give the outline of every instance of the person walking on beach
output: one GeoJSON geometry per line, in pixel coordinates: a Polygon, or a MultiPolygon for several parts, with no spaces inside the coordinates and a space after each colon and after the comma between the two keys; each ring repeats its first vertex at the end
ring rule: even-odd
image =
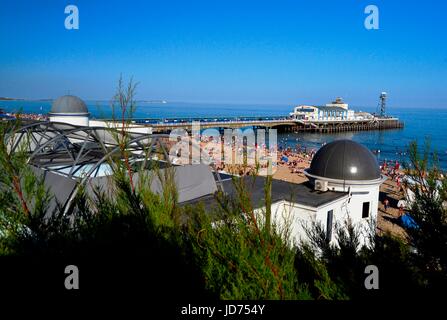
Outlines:
{"type": "Polygon", "coordinates": [[[383,203],[384,203],[384,209],[386,213],[389,206],[389,200],[386,198],[383,203]]]}

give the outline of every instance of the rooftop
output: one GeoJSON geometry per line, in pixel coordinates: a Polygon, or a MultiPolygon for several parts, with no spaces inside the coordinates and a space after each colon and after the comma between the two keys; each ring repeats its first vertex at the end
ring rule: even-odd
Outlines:
{"type": "Polygon", "coordinates": [[[346,109],[341,107],[333,106],[317,106],[315,107],[322,111],[332,111],[336,110],[334,111],[346,112],[346,109]]]}
{"type": "Polygon", "coordinates": [[[325,145],[317,151],[312,161],[307,173],[314,177],[328,178],[338,180],[361,181],[366,181],[380,179],[381,175],[380,169],[376,158],[368,148],[352,140],[343,139],[333,141],[325,145]]]}
{"type": "MultiPolygon", "coordinates": [[[[280,180],[272,179],[272,203],[285,200],[305,206],[316,208],[320,207],[337,200],[345,197],[349,194],[345,192],[328,191],[324,192],[314,190],[313,186],[309,183],[296,184],[280,180]]],[[[257,176],[253,183],[253,176],[244,176],[243,178],[244,184],[251,196],[251,201],[254,208],[261,208],[265,206],[265,201],[264,186],[266,182],[266,178],[261,176],[257,176]]],[[[227,179],[222,182],[225,193],[231,198],[236,196],[237,192],[231,179],[227,179]]],[[[200,198],[193,201],[187,202],[189,204],[201,202],[207,207],[215,207],[217,203],[213,195],[200,198]]]]}

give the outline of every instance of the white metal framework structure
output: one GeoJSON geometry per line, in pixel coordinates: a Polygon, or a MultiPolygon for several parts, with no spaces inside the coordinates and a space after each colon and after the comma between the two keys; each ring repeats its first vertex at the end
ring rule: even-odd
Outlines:
{"type": "MultiPolygon", "coordinates": [[[[37,121],[19,126],[10,132],[5,139],[10,152],[24,151],[28,157],[28,163],[36,174],[43,175],[46,185],[54,195],[55,200],[51,207],[62,205],[65,213],[69,210],[72,202],[76,195],[80,186],[87,186],[99,183],[105,187],[109,184],[107,177],[112,175],[114,166],[120,161],[126,160],[137,180],[140,172],[151,170],[158,168],[163,171],[166,167],[176,166],[174,173],[179,194],[179,201],[187,201],[214,193],[218,188],[223,191],[223,187],[220,175],[207,165],[192,165],[178,166],[171,163],[168,149],[169,141],[169,134],[148,134],[114,128],[79,126],[63,123],[37,121]],[[122,136],[126,137],[124,144],[122,136]]],[[[152,182],[151,189],[155,192],[160,191],[160,187],[156,182],[152,182]]]]}
{"type": "MultiPolygon", "coordinates": [[[[122,134],[121,130],[99,127],[81,127],[64,123],[46,122],[35,122],[21,127],[13,132],[8,137],[8,144],[12,153],[20,149],[29,152],[29,164],[42,169],[52,171],[71,178],[79,178],[81,171],[84,178],[97,175],[100,165],[106,162],[121,150],[118,137],[122,134]]],[[[165,134],[157,134],[149,135],[140,133],[126,132],[127,137],[126,150],[131,162],[133,162],[153,156],[157,152],[161,152],[165,161],[169,163],[169,158],[166,146],[169,136],[165,134]]]]}
{"type": "Polygon", "coordinates": [[[49,173],[53,178],[55,174],[69,185],[76,185],[65,202],[65,205],[69,204],[74,196],[79,185],[85,184],[89,179],[112,174],[113,159],[120,159],[124,150],[127,156],[129,163],[135,171],[151,168],[154,163],[161,168],[171,165],[166,145],[170,136],[163,134],[155,134],[151,135],[117,130],[111,128],[75,126],[67,123],[45,122],[40,121],[23,125],[14,130],[7,135],[6,142],[10,152],[22,151],[28,153],[28,164],[37,172],[49,173]],[[123,135],[127,135],[125,149],[119,146],[123,135]],[[74,184],[68,181],[73,180],[74,184]]]}

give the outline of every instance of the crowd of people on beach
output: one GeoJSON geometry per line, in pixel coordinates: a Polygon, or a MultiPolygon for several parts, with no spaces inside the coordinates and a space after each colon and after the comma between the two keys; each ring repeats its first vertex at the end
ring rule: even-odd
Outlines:
{"type": "MultiPolygon", "coordinates": [[[[392,161],[384,160],[380,166],[381,173],[389,178],[393,184],[397,187],[397,193],[402,195],[405,193],[404,187],[402,183],[405,177],[404,173],[401,169],[401,165],[398,160],[392,161]]],[[[390,207],[390,202],[387,195],[383,201],[384,210],[387,214],[390,207]]],[[[403,217],[405,209],[403,204],[401,204],[397,207],[398,211],[398,218],[403,217]]]]}
{"type": "MultiPolygon", "coordinates": [[[[241,141],[241,137],[235,137],[230,141],[217,139],[213,136],[201,136],[200,143],[201,160],[203,161],[205,156],[210,163],[213,163],[215,169],[220,172],[235,174],[240,176],[254,174],[258,173],[264,169],[268,169],[268,159],[276,153],[276,164],[271,164],[281,171],[280,175],[289,174],[296,174],[303,177],[304,169],[308,168],[317,150],[314,148],[310,148],[298,144],[292,147],[282,143],[277,146],[268,147],[266,143],[257,144],[256,142],[248,144],[241,141]],[[287,168],[287,173],[283,170],[287,168]]],[[[178,159],[174,159],[176,164],[180,164],[184,161],[189,162],[186,158],[181,161],[181,148],[175,147],[174,153],[178,159]]]]}
{"type": "MultiPolygon", "coordinates": [[[[242,176],[245,175],[255,174],[263,169],[267,169],[269,157],[276,151],[273,147],[269,148],[265,143],[259,145],[256,143],[244,143],[243,138],[235,136],[231,141],[220,140],[213,136],[209,136],[203,135],[196,141],[200,141],[198,145],[193,146],[189,157],[181,156],[184,151],[180,145],[171,142],[169,149],[174,148],[172,155],[176,155],[171,160],[175,164],[186,164],[193,161],[194,153],[197,155],[200,151],[200,161],[212,164],[217,171],[224,173],[229,173],[242,176]]],[[[182,139],[178,137],[178,143],[182,139]]],[[[184,144],[183,148],[187,147],[184,144]]]]}
{"type": "Polygon", "coordinates": [[[279,150],[278,161],[278,165],[286,167],[290,170],[290,174],[291,173],[303,174],[304,170],[309,167],[314,155],[317,151],[314,149],[307,150],[309,149],[307,147],[303,147],[297,144],[295,148],[288,147],[284,148],[280,147],[279,150]]]}
{"type": "MultiPolygon", "coordinates": [[[[315,155],[316,151],[315,149],[309,149],[296,144],[295,148],[279,146],[277,150],[271,150],[264,144],[258,146],[256,143],[254,147],[248,147],[247,150],[249,154],[258,150],[259,148],[263,151],[262,154],[271,154],[275,151],[277,151],[277,166],[288,168],[290,173],[294,173],[302,175],[305,169],[309,167],[314,155],[315,155]]],[[[238,174],[239,176],[253,174],[255,170],[264,169],[268,166],[266,162],[261,162],[257,168],[254,166],[247,166],[239,164],[226,164],[224,161],[216,160],[216,169],[219,171],[224,171],[238,174]]],[[[236,150],[234,145],[228,144],[224,147],[231,148],[232,152],[243,152],[240,147],[236,150]]],[[[210,156],[214,151],[212,147],[210,150],[210,156]]]]}
{"type": "Polygon", "coordinates": [[[382,174],[383,174],[388,177],[392,180],[396,182],[399,189],[400,189],[402,182],[403,177],[404,179],[404,174],[401,169],[401,165],[400,165],[399,161],[390,161],[384,160],[380,167],[382,174]]]}

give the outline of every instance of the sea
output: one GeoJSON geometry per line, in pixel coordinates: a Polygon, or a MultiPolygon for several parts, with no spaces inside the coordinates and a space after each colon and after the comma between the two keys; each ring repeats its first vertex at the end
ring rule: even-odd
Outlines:
{"type": "MultiPolygon", "coordinates": [[[[387,110],[387,114],[398,118],[405,123],[404,129],[397,129],[378,131],[369,131],[330,133],[284,133],[278,134],[278,144],[282,147],[318,149],[325,143],[338,139],[351,139],[364,145],[375,153],[379,163],[386,161],[398,161],[402,163],[409,163],[408,152],[408,146],[412,141],[416,141],[422,152],[427,141],[430,145],[430,155],[436,154],[441,168],[447,171],[447,108],[426,108],[422,106],[418,108],[394,108],[390,105],[387,110]]],[[[165,103],[151,102],[138,102],[133,118],[187,118],[206,117],[210,118],[235,117],[263,117],[286,116],[293,110],[293,105],[271,104],[233,104],[170,102],[165,103]]],[[[51,107],[51,101],[9,100],[11,101],[0,101],[0,108],[8,112],[15,112],[20,111],[24,113],[47,114],[51,107]]],[[[110,119],[112,115],[112,109],[108,101],[86,101],[92,118],[101,119],[110,119]]],[[[350,106],[356,111],[377,112],[376,108],[350,106]]]]}

